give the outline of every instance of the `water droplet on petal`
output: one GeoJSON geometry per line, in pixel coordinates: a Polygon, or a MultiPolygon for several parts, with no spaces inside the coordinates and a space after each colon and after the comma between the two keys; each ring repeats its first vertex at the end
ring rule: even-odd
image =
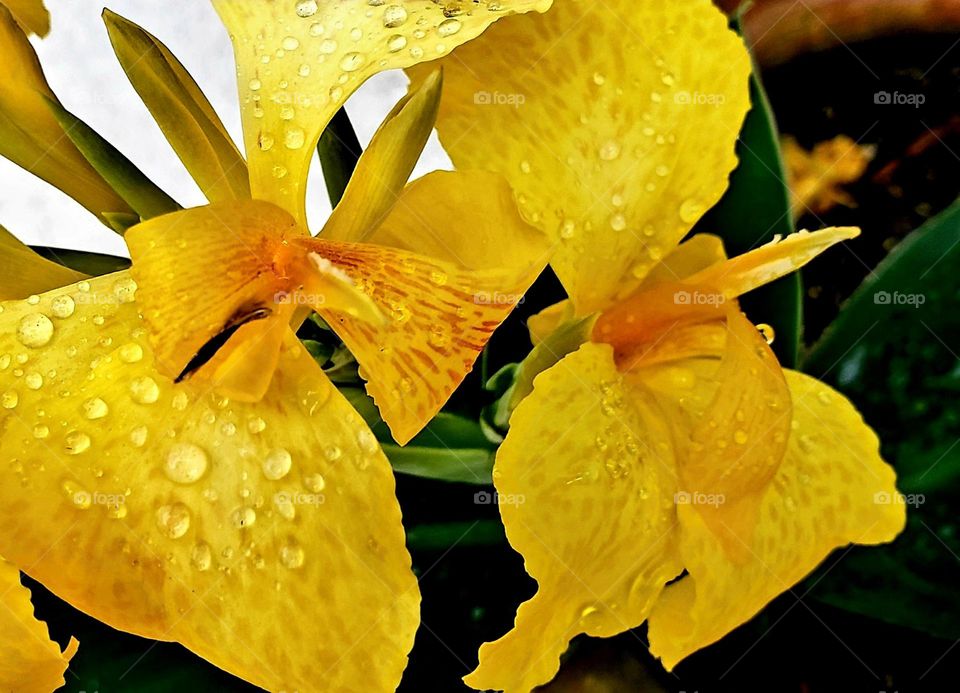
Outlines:
{"type": "Polygon", "coordinates": [[[256,512],[252,507],[245,506],[235,510],[231,515],[231,523],[238,529],[242,529],[247,528],[255,524],[257,517],[256,512]]]}
{"type": "Polygon", "coordinates": [[[33,313],[23,317],[18,324],[17,335],[18,340],[25,346],[32,348],[36,348],[44,346],[49,343],[53,336],[54,332],[54,326],[50,319],[45,315],[41,313],[33,313]]]}
{"type": "Polygon", "coordinates": [[[449,18],[438,24],[437,31],[440,36],[445,37],[453,35],[460,31],[462,24],[457,18],[449,18]]]}
{"type": "Polygon", "coordinates": [[[619,143],[613,140],[609,140],[602,145],[599,150],[599,155],[602,160],[607,161],[613,161],[619,157],[621,149],[619,143]]]}
{"type": "Polygon", "coordinates": [[[703,207],[698,200],[691,198],[684,201],[680,206],[679,213],[681,220],[686,223],[694,223],[699,220],[703,213],[704,212],[703,207]]]}
{"type": "Polygon", "coordinates": [[[191,552],[191,563],[197,570],[202,571],[209,570],[212,564],[212,551],[210,546],[206,542],[202,542],[195,545],[191,552]]]}
{"type": "Polygon", "coordinates": [[[109,412],[109,408],[105,401],[100,398],[92,398],[83,403],[83,412],[85,417],[90,420],[100,419],[106,417],[109,412]]]}
{"type": "Polygon", "coordinates": [[[355,52],[350,52],[345,54],[344,54],[339,63],[340,68],[346,72],[352,72],[358,69],[363,63],[364,58],[362,54],[355,52]]]}
{"type": "Polygon", "coordinates": [[[283,566],[289,569],[295,569],[299,568],[303,565],[305,558],[305,554],[303,548],[295,542],[291,542],[282,547],[280,551],[280,560],[283,566]]]}
{"type": "Polygon", "coordinates": [[[406,20],[408,15],[406,10],[401,5],[391,5],[386,7],[383,14],[383,25],[388,28],[393,28],[402,25],[406,20]]]}
{"type": "Polygon", "coordinates": [[[394,34],[388,38],[387,43],[388,50],[391,52],[398,52],[407,46],[407,40],[402,34],[394,34]]]}
{"type": "Polygon", "coordinates": [[[130,392],[134,401],[141,404],[154,404],[159,398],[159,387],[155,381],[149,376],[145,376],[133,380],[130,386],[130,392]]]}
{"type": "Polygon", "coordinates": [[[775,339],[775,332],[774,328],[770,325],[765,323],[761,323],[756,326],[761,335],[764,339],[768,345],[773,343],[775,339]]]}
{"type": "Polygon", "coordinates": [[[208,465],[208,457],[205,451],[198,446],[190,443],[177,443],[170,448],[164,463],[164,472],[171,481],[181,484],[192,484],[199,480],[206,472],[208,465]]]}
{"type": "Polygon", "coordinates": [[[305,140],[305,132],[300,128],[295,127],[287,130],[285,134],[285,139],[284,141],[286,148],[294,150],[301,148],[304,144],[305,140]]]}
{"type": "Polygon", "coordinates": [[[121,361],[129,364],[139,362],[143,357],[143,349],[139,344],[130,342],[120,347],[118,351],[118,355],[121,361]]]}
{"type": "Polygon", "coordinates": [[[314,493],[320,493],[325,489],[326,483],[324,478],[320,473],[316,473],[307,476],[304,480],[305,484],[310,491],[314,493]]]}
{"type": "Polygon", "coordinates": [[[278,448],[269,452],[262,462],[262,470],[265,477],[271,480],[278,480],[286,476],[290,471],[292,467],[292,458],[290,454],[286,449],[278,448]]]}
{"type": "Polygon", "coordinates": [[[51,311],[55,318],[65,319],[73,315],[75,311],[75,302],[72,297],[65,295],[54,297],[51,302],[51,311]]]}
{"type": "Polygon", "coordinates": [[[172,539],[176,539],[185,535],[190,528],[191,517],[189,509],[182,503],[174,503],[159,507],[156,512],[156,520],[157,526],[161,533],[165,536],[172,539]]]}
{"type": "Polygon", "coordinates": [[[83,432],[74,430],[68,433],[65,438],[65,452],[70,455],[77,455],[85,452],[91,447],[91,438],[83,432]]]}
{"type": "Polygon", "coordinates": [[[130,434],[130,442],[136,447],[142,447],[146,442],[148,434],[148,429],[144,426],[140,426],[133,429],[130,434]]]}

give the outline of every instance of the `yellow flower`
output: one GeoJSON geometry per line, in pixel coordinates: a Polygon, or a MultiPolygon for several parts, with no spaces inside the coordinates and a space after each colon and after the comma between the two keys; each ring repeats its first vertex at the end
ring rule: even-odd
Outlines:
{"type": "MultiPolygon", "coordinates": [[[[465,679],[474,688],[525,692],[552,679],[569,641],[576,635],[612,636],[649,621],[650,649],[669,667],[743,623],[814,568],[835,546],[889,542],[905,524],[903,505],[882,501],[896,497],[893,470],[879,458],[877,438],[843,396],[806,375],[781,368],[760,332],[739,309],[737,296],[800,267],[829,246],[858,233],[854,228],[797,234],[728,261],[718,238],[701,234],[677,245],[723,193],[735,165],[735,141],[748,106],[749,55],[710,0],[562,2],[542,16],[528,15],[498,26],[443,61],[447,82],[437,123],[441,138],[457,167],[484,165],[510,178],[527,219],[553,235],[561,245],[552,263],[571,299],[530,320],[537,362],[555,363],[535,379],[532,393],[515,409],[493,473],[500,496],[525,501],[500,507],[507,535],[540,588],[519,610],[512,631],[481,648],[479,668],[465,679]],[[565,338],[584,329],[586,342],[556,354],[561,329],[565,338]]],[[[412,70],[415,83],[427,74],[419,68],[412,70]]]]}
{"type": "MultiPolygon", "coordinates": [[[[435,119],[442,80],[437,72],[393,110],[358,163],[353,179],[319,238],[307,233],[303,209],[307,165],[324,125],[363,79],[378,71],[444,55],[503,16],[549,6],[548,0],[446,3],[417,0],[387,4],[215,0],[215,4],[234,39],[239,69],[248,162],[239,157],[212,108],[178,61],[154,37],[112,14],[106,17],[118,57],[183,161],[213,204],[148,219],[126,233],[135,269],[89,280],[41,259],[7,233],[2,238],[6,270],[1,287],[0,321],[0,446],[8,479],[0,486],[0,553],[69,603],[114,627],[153,639],[178,641],[212,663],[268,689],[393,690],[399,681],[419,620],[419,591],[404,542],[392,471],[374,436],[297,340],[293,328],[315,308],[354,352],[397,441],[406,442],[433,416],[471,367],[483,344],[545,264],[546,238],[519,217],[510,185],[496,174],[439,172],[405,185],[435,119]],[[249,186],[236,176],[237,166],[249,173],[249,186]],[[140,65],[129,57],[139,45],[140,65]]],[[[36,57],[8,14],[0,12],[0,53],[20,55],[29,68],[0,100],[15,128],[0,131],[0,152],[15,152],[37,113],[16,108],[43,80],[36,57]]],[[[79,198],[75,177],[53,166],[46,178],[79,198]]],[[[93,199],[86,206],[97,214],[143,212],[93,199]]],[[[46,144],[67,140],[44,120],[37,123],[46,144]]],[[[136,185],[122,179],[124,193],[135,199],[136,185]]],[[[95,189],[112,192],[98,172],[95,189]]]]}

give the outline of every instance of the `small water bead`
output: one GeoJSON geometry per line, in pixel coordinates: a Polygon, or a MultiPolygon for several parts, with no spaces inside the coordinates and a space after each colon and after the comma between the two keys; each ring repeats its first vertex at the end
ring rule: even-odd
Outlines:
{"type": "Polygon", "coordinates": [[[305,560],[305,554],[303,548],[295,542],[291,542],[280,549],[280,560],[282,565],[289,569],[296,569],[302,567],[305,560]]]}
{"type": "Polygon", "coordinates": [[[570,219],[567,219],[562,222],[560,229],[560,238],[569,240],[575,235],[576,225],[574,221],[570,219]]]}
{"type": "Polygon", "coordinates": [[[656,166],[655,172],[657,176],[661,177],[665,177],[669,174],[670,170],[668,166],[664,164],[656,166]]]}
{"type": "Polygon", "coordinates": [[[131,396],[135,402],[142,404],[154,404],[159,398],[160,390],[156,382],[150,376],[145,376],[136,379],[131,382],[130,389],[131,396]]]}
{"type": "Polygon", "coordinates": [[[262,470],[265,477],[271,480],[279,480],[286,476],[290,471],[292,467],[292,457],[286,449],[278,448],[269,452],[262,462],[262,470]]]}
{"type": "Polygon", "coordinates": [[[40,424],[34,427],[33,432],[34,437],[38,439],[46,439],[49,435],[50,431],[48,426],[40,424]]]}
{"type": "Polygon", "coordinates": [[[11,365],[12,357],[8,354],[0,355],[0,371],[6,370],[11,365]]]}
{"type": "Polygon", "coordinates": [[[326,39],[321,42],[319,49],[320,53],[328,55],[334,53],[337,49],[338,44],[335,40],[331,39],[326,39]]]}
{"type": "Polygon", "coordinates": [[[80,281],[76,286],[78,291],[85,293],[89,292],[91,287],[88,281],[80,281]]]}
{"type": "Polygon", "coordinates": [[[136,447],[142,447],[146,442],[148,435],[148,429],[144,426],[140,426],[133,429],[130,434],[130,442],[136,447]]]}
{"type": "Polygon", "coordinates": [[[303,147],[305,140],[305,132],[300,128],[289,128],[285,134],[285,146],[289,149],[295,150],[303,147]]]}
{"type": "Polygon", "coordinates": [[[272,172],[273,176],[278,179],[282,179],[287,175],[288,171],[286,167],[281,165],[277,165],[273,167],[272,172]]]}
{"type": "Polygon", "coordinates": [[[410,54],[413,58],[418,60],[422,58],[424,54],[424,52],[422,48],[418,46],[415,46],[410,49],[410,54]]]}
{"type": "Polygon", "coordinates": [[[702,204],[696,199],[691,198],[684,201],[680,206],[679,213],[681,220],[686,223],[696,223],[703,214],[704,210],[702,204]]]}
{"type": "Polygon", "coordinates": [[[612,216],[610,220],[610,224],[611,228],[615,231],[623,231],[627,226],[626,217],[621,213],[617,213],[612,216]]]}
{"type": "Polygon", "coordinates": [[[821,390],[817,395],[819,402],[824,405],[828,405],[832,403],[832,398],[829,392],[825,390],[821,390]]]}
{"type": "Polygon", "coordinates": [[[54,297],[51,302],[51,312],[53,316],[60,319],[64,319],[68,318],[74,314],[76,305],[72,297],[65,295],[54,297]]]}
{"type": "Polygon", "coordinates": [[[376,452],[379,446],[375,437],[369,430],[363,429],[357,433],[357,443],[364,452],[372,454],[376,452]]]}
{"type": "Polygon", "coordinates": [[[156,512],[156,519],[157,527],[163,535],[171,539],[175,539],[183,537],[189,529],[191,521],[191,515],[189,509],[182,503],[174,503],[159,507],[156,512]]]}
{"type": "Polygon", "coordinates": [[[179,484],[192,484],[202,478],[207,469],[209,461],[206,452],[198,446],[190,443],[177,443],[170,448],[164,463],[164,471],[167,477],[172,481],[179,484]]]}
{"type": "Polygon", "coordinates": [[[619,157],[621,149],[619,143],[613,140],[609,140],[602,145],[599,150],[599,155],[602,160],[607,161],[613,161],[619,157]]]}
{"type": "Polygon", "coordinates": [[[449,18],[438,24],[437,31],[441,37],[445,37],[453,35],[460,31],[462,24],[457,18],[449,18]]]}
{"type": "Polygon", "coordinates": [[[258,146],[261,151],[268,151],[274,146],[275,140],[273,136],[268,133],[260,132],[258,139],[258,146]]]}
{"type": "Polygon", "coordinates": [[[82,405],[84,416],[89,420],[95,420],[103,418],[107,416],[109,412],[109,408],[106,402],[100,398],[91,398],[82,405]]]}
{"type": "Polygon", "coordinates": [[[24,381],[28,389],[36,391],[42,388],[44,381],[43,377],[40,373],[32,372],[27,374],[24,381]]]}
{"type": "Polygon", "coordinates": [[[521,172],[527,174],[531,172],[531,164],[526,160],[522,160],[519,165],[521,172]]]}
{"type": "Polygon", "coordinates": [[[247,423],[247,429],[250,433],[255,434],[262,432],[266,427],[266,423],[261,417],[255,417],[250,419],[247,423]]]}
{"type": "Polygon", "coordinates": [[[25,316],[20,320],[17,330],[17,337],[21,344],[30,348],[38,348],[44,346],[49,343],[53,336],[54,332],[54,326],[50,319],[45,315],[41,313],[33,313],[25,316]]]}
{"type": "Polygon", "coordinates": [[[212,565],[212,551],[210,546],[205,542],[200,542],[194,546],[191,552],[191,563],[193,567],[200,571],[206,571],[210,569],[212,565]]]}
{"type": "Polygon", "coordinates": [[[328,461],[333,462],[341,458],[342,454],[341,448],[335,445],[330,445],[324,448],[324,456],[328,461]]]}
{"type": "Polygon", "coordinates": [[[137,284],[131,277],[125,277],[116,281],[113,286],[113,293],[120,304],[125,304],[134,302],[137,289],[137,284]]]}
{"type": "Polygon", "coordinates": [[[91,440],[89,436],[83,432],[74,430],[68,433],[65,438],[65,452],[70,455],[78,455],[87,451],[91,445],[91,440]]]}
{"type": "Polygon", "coordinates": [[[293,520],[296,516],[296,510],[292,502],[290,495],[285,493],[278,493],[273,497],[274,506],[277,512],[283,517],[288,520],[293,520]]]}
{"type": "Polygon", "coordinates": [[[261,89],[262,83],[260,79],[256,78],[252,78],[248,84],[249,88],[253,91],[257,91],[261,89]]]}
{"type": "Polygon", "coordinates": [[[95,325],[100,326],[104,325],[105,319],[103,315],[95,315],[92,319],[92,321],[95,325]]]}
{"type": "Polygon", "coordinates": [[[171,400],[171,407],[175,410],[180,411],[184,411],[187,407],[189,403],[189,399],[186,393],[181,390],[174,394],[171,400]]]}
{"type": "Polygon", "coordinates": [[[606,81],[605,77],[602,73],[596,72],[593,75],[593,80],[594,84],[598,86],[602,86],[606,81]]]}
{"type": "Polygon", "coordinates": [[[251,507],[245,506],[235,510],[231,515],[231,521],[235,528],[240,529],[248,528],[256,523],[257,516],[256,511],[251,507]]]}
{"type": "Polygon", "coordinates": [[[316,0],[300,0],[296,3],[295,10],[299,18],[309,18],[316,14],[319,8],[316,0]]]}
{"type": "Polygon", "coordinates": [[[326,488],[326,482],[323,476],[319,473],[315,473],[307,476],[304,480],[306,486],[312,493],[320,493],[326,488]]]}
{"type": "Polygon", "coordinates": [[[281,43],[281,47],[286,51],[292,51],[297,49],[301,45],[298,39],[292,36],[287,36],[282,39],[281,43]]]}
{"type": "Polygon", "coordinates": [[[388,28],[394,28],[403,24],[407,19],[408,15],[406,10],[401,5],[390,5],[384,9],[383,16],[383,25],[388,28]]]}
{"type": "Polygon", "coordinates": [[[303,62],[298,68],[298,75],[302,77],[308,77],[311,72],[311,68],[309,64],[303,62]]]}
{"type": "Polygon", "coordinates": [[[774,328],[770,325],[765,323],[761,323],[756,326],[761,335],[765,341],[768,345],[773,344],[775,337],[775,332],[774,328]]]}
{"type": "Polygon", "coordinates": [[[25,301],[30,305],[37,305],[40,303],[40,299],[39,295],[34,294],[29,296],[25,301]]]}
{"type": "Polygon", "coordinates": [[[131,342],[120,347],[118,351],[118,355],[121,361],[128,364],[139,362],[143,357],[143,349],[139,344],[131,342]]]}
{"type": "Polygon", "coordinates": [[[390,52],[398,52],[407,46],[407,38],[400,34],[394,34],[387,39],[387,47],[390,52]]]}
{"type": "Polygon", "coordinates": [[[748,436],[746,432],[738,429],[734,434],[734,440],[737,444],[744,445],[748,442],[748,436]]]}

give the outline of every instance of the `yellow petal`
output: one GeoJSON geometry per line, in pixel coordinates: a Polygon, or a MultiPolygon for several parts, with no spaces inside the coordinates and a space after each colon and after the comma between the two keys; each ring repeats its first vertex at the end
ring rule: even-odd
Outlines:
{"type": "Polygon", "coordinates": [[[12,355],[13,365],[0,361],[0,445],[10,479],[0,486],[0,551],[68,603],[116,628],[150,638],[177,641],[219,667],[269,690],[314,690],[320,681],[331,690],[392,690],[397,687],[418,621],[418,590],[404,542],[392,471],[369,429],[288,330],[277,371],[263,400],[256,405],[228,401],[188,382],[176,385],[157,372],[136,303],[117,303],[114,288],[129,277],[120,272],[42,295],[39,302],[8,302],[0,316],[0,355],[12,355]],[[72,316],[58,319],[53,302],[68,295],[76,306],[72,316]]]}
{"type": "Polygon", "coordinates": [[[40,36],[46,36],[50,28],[50,20],[49,13],[44,5],[43,0],[3,0],[3,4],[8,8],[14,17],[26,32],[34,33],[40,36]]]}
{"type": "Polygon", "coordinates": [[[362,241],[377,230],[379,224],[398,200],[417,162],[435,123],[442,85],[442,72],[436,71],[426,80],[419,90],[411,93],[398,103],[375,134],[370,144],[360,157],[342,198],[323,229],[323,237],[329,240],[362,241]]]}
{"type": "MultiPolygon", "coordinates": [[[[731,306],[726,318],[724,342],[712,366],[703,360],[713,344],[710,340],[701,346],[702,355],[694,362],[677,360],[645,367],[645,359],[636,359],[632,375],[656,392],[665,410],[673,412],[670,417],[678,440],[685,441],[677,450],[678,491],[699,513],[733,560],[742,561],[756,522],[760,501],[782,460],[790,432],[791,400],[783,372],[774,354],[754,326],[735,306],[731,306]]],[[[683,337],[697,336],[687,332],[683,337]]]]}
{"type": "Polygon", "coordinates": [[[160,370],[171,378],[180,375],[198,352],[215,336],[259,311],[264,315],[291,317],[294,307],[289,297],[302,287],[308,264],[305,256],[289,248],[289,240],[305,233],[286,212],[268,203],[250,200],[240,200],[195,208],[155,218],[131,228],[125,236],[134,264],[133,275],[141,289],[137,298],[150,329],[160,370]]]}
{"type": "Polygon", "coordinates": [[[514,629],[496,642],[485,644],[480,651],[480,667],[464,680],[475,688],[524,693],[552,679],[570,639],[580,633],[607,637],[640,625],[666,582],[681,572],[673,548],[675,517],[672,503],[662,501],[673,496],[673,450],[669,432],[649,393],[627,384],[617,371],[609,345],[587,344],[536,378],[534,393],[520,404],[512,417],[510,431],[498,453],[494,473],[500,511],[511,545],[524,556],[526,569],[539,583],[538,593],[519,608],[514,629]]]}
{"type": "Polygon", "coordinates": [[[813,232],[800,231],[728,260],[713,265],[698,272],[686,280],[691,284],[702,284],[721,289],[726,298],[732,299],[799,269],[818,255],[837,243],[857,237],[861,231],[853,227],[836,227],[813,232]]]}
{"type": "Polygon", "coordinates": [[[878,440],[847,399],[811,377],[787,370],[786,375],[793,401],[793,425],[785,458],[760,505],[756,532],[746,541],[749,559],[746,564],[733,564],[692,505],[680,506],[681,529],[679,546],[689,575],[667,587],[651,614],[649,632],[651,650],[670,670],[683,658],[717,640],[751,618],[771,600],[797,583],[833,550],[851,543],[876,544],[891,541],[906,523],[904,507],[894,485],[895,473],[880,457],[878,440]]]}
{"type": "MultiPolygon", "coordinates": [[[[521,197],[524,216],[562,242],[553,265],[581,315],[604,307],[618,293],[625,292],[680,241],[707,209],[718,201],[737,162],[734,149],[741,122],[749,107],[748,82],[751,61],[741,40],[727,27],[727,18],[707,0],[644,2],[617,0],[610,2],[561,2],[544,15],[528,15],[501,23],[442,62],[446,81],[438,122],[441,141],[458,168],[484,168],[503,172],[521,197]]],[[[423,76],[411,71],[415,83],[423,76]]]]}
{"type": "Polygon", "coordinates": [[[84,275],[42,257],[20,241],[4,228],[0,226],[0,254],[5,270],[0,277],[0,300],[23,298],[84,279],[84,275]]]}
{"type": "Polygon", "coordinates": [[[0,690],[24,693],[50,693],[65,685],[64,674],[78,647],[77,641],[72,638],[66,650],[61,652],[59,646],[50,639],[46,626],[35,618],[29,590],[21,584],[19,571],[14,565],[0,558],[0,663],[0,690]]]}
{"type": "Polygon", "coordinates": [[[495,174],[436,172],[410,185],[368,243],[343,243],[314,239],[298,239],[295,244],[309,249],[349,276],[389,319],[386,325],[353,320],[323,304],[316,309],[325,317],[359,361],[366,383],[395,439],[403,445],[436,414],[468,372],[494,330],[514,308],[547,262],[546,237],[520,219],[509,186],[495,174]]]}
{"type": "Polygon", "coordinates": [[[36,55],[25,34],[7,9],[0,4],[0,61],[4,66],[4,79],[0,81],[0,154],[68,194],[97,216],[104,212],[132,213],[129,206],[113,191],[86,160],[66,135],[48,106],[47,99],[57,100],[46,81],[36,55]]]}
{"type": "Polygon", "coordinates": [[[563,324],[572,320],[574,316],[573,305],[569,300],[564,300],[546,308],[528,318],[527,324],[531,340],[534,345],[540,344],[563,324]]]}
{"type": "Polygon", "coordinates": [[[245,161],[230,137],[216,112],[190,74],[162,42],[132,22],[108,10],[104,10],[103,17],[115,52],[126,74],[172,146],[207,198],[211,202],[250,197],[247,167],[245,161]]]}
{"type": "Polygon", "coordinates": [[[722,240],[717,236],[710,234],[697,234],[674,249],[663,260],[653,267],[643,280],[641,287],[649,287],[660,283],[681,281],[690,277],[698,272],[727,259],[722,240]]]}
{"type": "Polygon", "coordinates": [[[366,3],[307,0],[286,2],[214,0],[214,4],[233,40],[238,67],[245,139],[253,196],[274,202],[304,221],[304,201],[307,169],[321,132],[337,110],[363,81],[382,70],[405,67],[444,56],[457,46],[477,36],[496,20],[516,13],[547,10],[552,0],[456,0],[444,3],[427,0],[406,0],[371,6],[366,3]]]}

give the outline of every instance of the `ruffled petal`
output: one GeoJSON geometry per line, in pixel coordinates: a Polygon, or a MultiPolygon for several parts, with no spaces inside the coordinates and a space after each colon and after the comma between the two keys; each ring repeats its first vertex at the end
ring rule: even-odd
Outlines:
{"type": "Polygon", "coordinates": [[[262,0],[212,0],[233,40],[238,66],[245,138],[253,195],[283,207],[303,222],[307,170],[321,131],[354,90],[370,76],[384,70],[405,67],[444,56],[455,47],[476,37],[496,20],[517,13],[547,10],[552,0],[454,0],[440,4],[432,0],[405,0],[391,3],[327,2],[312,0],[277,2],[262,0]]]}
{"type": "MultiPolygon", "coordinates": [[[[719,200],[736,165],[735,143],[749,103],[750,58],[741,40],[728,27],[727,18],[708,0],[675,0],[668,2],[560,2],[542,16],[530,14],[499,24],[443,61],[446,83],[438,123],[441,140],[457,167],[496,170],[507,176],[518,193],[525,216],[562,243],[552,264],[581,315],[603,308],[618,295],[629,291],[659,260],[666,256],[704,213],[719,200]]],[[[426,66],[410,72],[415,83],[422,79],[426,66]]]]}
{"type": "Polygon", "coordinates": [[[851,543],[876,544],[893,540],[905,524],[905,509],[895,488],[895,471],[880,458],[878,438],[844,397],[809,376],[786,370],[786,376],[793,402],[792,428],[786,454],[759,506],[759,518],[752,536],[742,538],[748,559],[741,563],[733,562],[692,504],[678,507],[681,526],[679,546],[688,575],[665,589],[649,618],[650,649],[670,669],[690,654],[718,640],[761,610],[768,602],[797,583],[833,550],[851,543]]]}
{"type": "Polygon", "coordinates": [[[78,649],[78,642],[73,638],[63,653],[57,644],[50,639],[46,626],[35,618],[29,590],[21,584],[19,571],[14,565],[0,558],[0,690],[22,693],[50,693],[65,685],[64,675],[71,659],[78,649]]]}
{"type": "Polygon", "coordinates": [[[440,409],[467,374],[492,333],[520,301],[548,260],[546,237],[520,219],[509,186],[496,174],[435,172],[410,185],[368,243],[347,243],[301,238],[293,244],[315,253],[351,278],[388,318],[386,324],[358,321],[323,304],[316,307],[358,359],[369,391],[397,442],[406,444],[440,409]]]}
{"type": "Polygon", "coordinates": [[[4,79],[0,81],[0,154],[68,194],[98,217],[105,212],[132,214],[131,209],[110,187],[87,161],[68,137],[48,106],[48,100],[57,100],[45,79],[38,59],[26,36],[7,8],[0,4],[0,61],[4,66],[4,79]]]}
{"type": "Polygon", "coordinates": [[[254,684],[270,690],[313,690],[319,681],[330,690],[393,690],[397,686],[417,627],[419,596],[395,499],[393,474],[372,433],[288,329],[275,376],[263,400],[257,405],[234,402],[187,382],[176,385],[158,372],[136,301],[129,301],[129,275],[120,272],[44,294],[40,299],[5,303],[0,318],[0,432],[5,479],[0,486],[0,552],[70,604],[116,628],[153,639],[177,641],[218,666],[254,684]]]}
{"type": "Polygon", "coordinates": [[[681,571],[674,549],[675,514],[673,504],[673,447],[667,426],[649,393],[628,384],[618,372],[608,345],[587,344],[536,378],[534,392],[514,411],[509,432],[498,453],[494,474],[500,510],[510,544],[524,556],[526,569],[540,584],[536,595],[520,607],[514,628],[498,641],[485,644],[480,651],[480,666],[464,680],[474,688],[526,692],[552,679],[559,666],[559,658],[575,634],[610,636],[640,625],[665,584],[681,571]]]}
{"type": "Polygon", "coordinates": [[[23,298],[74,282],[82,280],[84,275],[44,258],[33,251],[5,229],[0,226],[0,254],[5,270],[0,278],[0,300],[23,298]]]}

